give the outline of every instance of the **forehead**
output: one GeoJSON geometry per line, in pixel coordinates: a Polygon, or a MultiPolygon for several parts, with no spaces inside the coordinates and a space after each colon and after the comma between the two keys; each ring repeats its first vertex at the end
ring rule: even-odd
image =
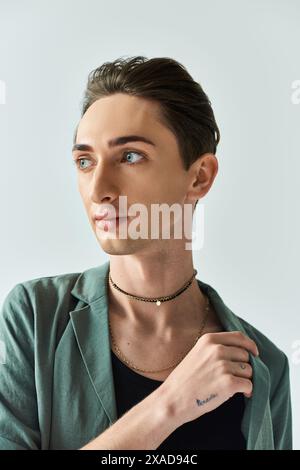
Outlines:
{"type": "Polygon", "coordinates": [[[160,107],[159,103],[151,100],[120,93],[115,94],[96,100],[87,110],[81,119],[78,125],[76,142],[80,142],[84,141],[87,143],[106,141],[113,137],[118,135],[135,134],[141,134],[152,139],[163,137],[172,138],[170,130],[163,124],[160,115],[160,107]]]}

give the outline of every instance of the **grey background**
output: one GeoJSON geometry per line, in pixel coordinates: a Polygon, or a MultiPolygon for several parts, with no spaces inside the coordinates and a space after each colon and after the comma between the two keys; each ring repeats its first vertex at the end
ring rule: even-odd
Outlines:
{"type": "Polygon", "coordinates": [[[6,83],[6,103],[0,106],[1,169],[0,173],[1,221],[0,266],[0,304],[13,284],[37,277],[83,270],[102,263],[107,259],[91,229],[76,187],[76,172],[71,160],[71,147],[74,128],[79,118],[80,103],[88,72],[105,61],[112,60],[120,56],[143,55],[148,57],[169,56],[183,63],[195,79],[201,83],[211,100],[221,132],[221,142],[218,148],[219,172],[211,190],[201,202],[205,204],[205,237],[203,250],[194,253],[194,262],[199,277],[213,286],[232,310],[258,328],[289,356],[292,387],[294,434],[294,448],[300,449],[300,408],[296,398],[300,393],[299,246],[299,142],[300,104],[292,104],[292,83],[300,78],[299,50],[300,38],[300,1],[240,1],[160,1],[143,2],[135,0],[109,2],[92,0],[34,1],[0,0],[0,79],[6,83]]]}

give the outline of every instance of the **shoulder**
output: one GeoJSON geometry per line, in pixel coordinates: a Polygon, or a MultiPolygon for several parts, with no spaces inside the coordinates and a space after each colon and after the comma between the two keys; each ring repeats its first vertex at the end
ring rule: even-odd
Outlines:
{"type": "Polygon", "coordinates": [[[81,272],[74,272],[41,277],[28,280],[16,284],[8,293],[5,299],[1,310],[0,321],[17,322],[31,322],[31,326],[37,335],[42,330],[44,332],[50,329],[56,333],[58,327],[62,330],[70,319],[70,312],[78,309],[97,300],[105,295],[106,287],[106,279],[109,266],[109,262],[107,261],[99,265],[89,268],[81,272]]]}
{"type": "Polygon", "coordinates": [[[55,275],[36,278],[25,281],[18,285],[22,286],[27,293],[30,297],[32,301],[41,301],[46,300],[51,303],[59,301],[63,299],[68,299],[69,295],[72,291],[73,287],[81,273],[67,273],[55,275]]]}
{"type": "Polygon", "coordinates": [[[3,305],[4,306],[10,303],[18,302],[30,304],[31,307],[34,307],[36,303],[54,304],[62,300],[67,300],[68,296],[72,289],[80,273],[67,273],[57,275],[40,277],[20,282],[14,285],[5,297],[3,305]]]}
{"type": "Polygon", "coordinates": [[[14,285],[5,297],[1,308],[0,321],[0,328],[3,329],[5,324],[10,326],[10,328],[22,328],[28,330],[36,330],[40,327],[48,328],[67,316],[69,312],[76,307],[78,300],[73,298],[71,294],[72,289],[80,274],[81,273],[67,273],[50,276],[35,278],[20,282],[14,285]]]}
{"type": "Polygon", "coordinates": [[[75,310],[79,310],[83,307],[105,296],[107,275],[109,267],[109,260],[101,264],[91,267],[81,272],[73,272],[35,278],[20,282],[11,289],[4,300],[0,315],[0,332],[9,325],[13,330],[21,329],[31,331],[35,336],[44,338],[46,335],[55,337],[57,342],[70,320],[70,313],[75,310]]]}

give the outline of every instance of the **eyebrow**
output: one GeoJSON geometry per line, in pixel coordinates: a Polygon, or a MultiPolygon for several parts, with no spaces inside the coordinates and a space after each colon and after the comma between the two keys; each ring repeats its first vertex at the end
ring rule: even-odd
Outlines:
{"type": "MultiPolygon", "coordinates": [[[[142,136],[134,135],[126,135],[128,136],[123,136],[112,139],[108,141],[108,147],[110,148],[123,145],[129,142],[142,142],[150,145],[155,146],[154,142],[142,136]]],[[[85,144],[74,144],[72,148],[72,152],[77,151],[93,151],[93,147],[89,145],[85,144]]]]}

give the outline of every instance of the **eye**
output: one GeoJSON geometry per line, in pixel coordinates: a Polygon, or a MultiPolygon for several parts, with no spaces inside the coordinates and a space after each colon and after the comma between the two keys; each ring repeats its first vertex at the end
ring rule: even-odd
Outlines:
{"type": "MultiPolygon", "coordinates": [[[[129,155],[137,155],[141,157],[141,159],[145,157],[141,154],[137,152],[133,151],[129,151],[131,150],[127,151],[126,150],[123,154],[123,159],[124,157],[124,156],[129,155]]],[[[126,160],[125,164],[126,163],[130,165],[133,165],[139,162],[139,159],[138,162],[134,161],[135,157],[131,157],[131,159],[130,160],[126,160]]]]}
{"type": "Polygon", "coordinates": [[[88,161],[88,159],[83,157],[84,158],[78,158],[72,162],[80,169],[84,170],[88,167],[84,166],[81,166],[80,163],[84,161],[88,161]]]}

